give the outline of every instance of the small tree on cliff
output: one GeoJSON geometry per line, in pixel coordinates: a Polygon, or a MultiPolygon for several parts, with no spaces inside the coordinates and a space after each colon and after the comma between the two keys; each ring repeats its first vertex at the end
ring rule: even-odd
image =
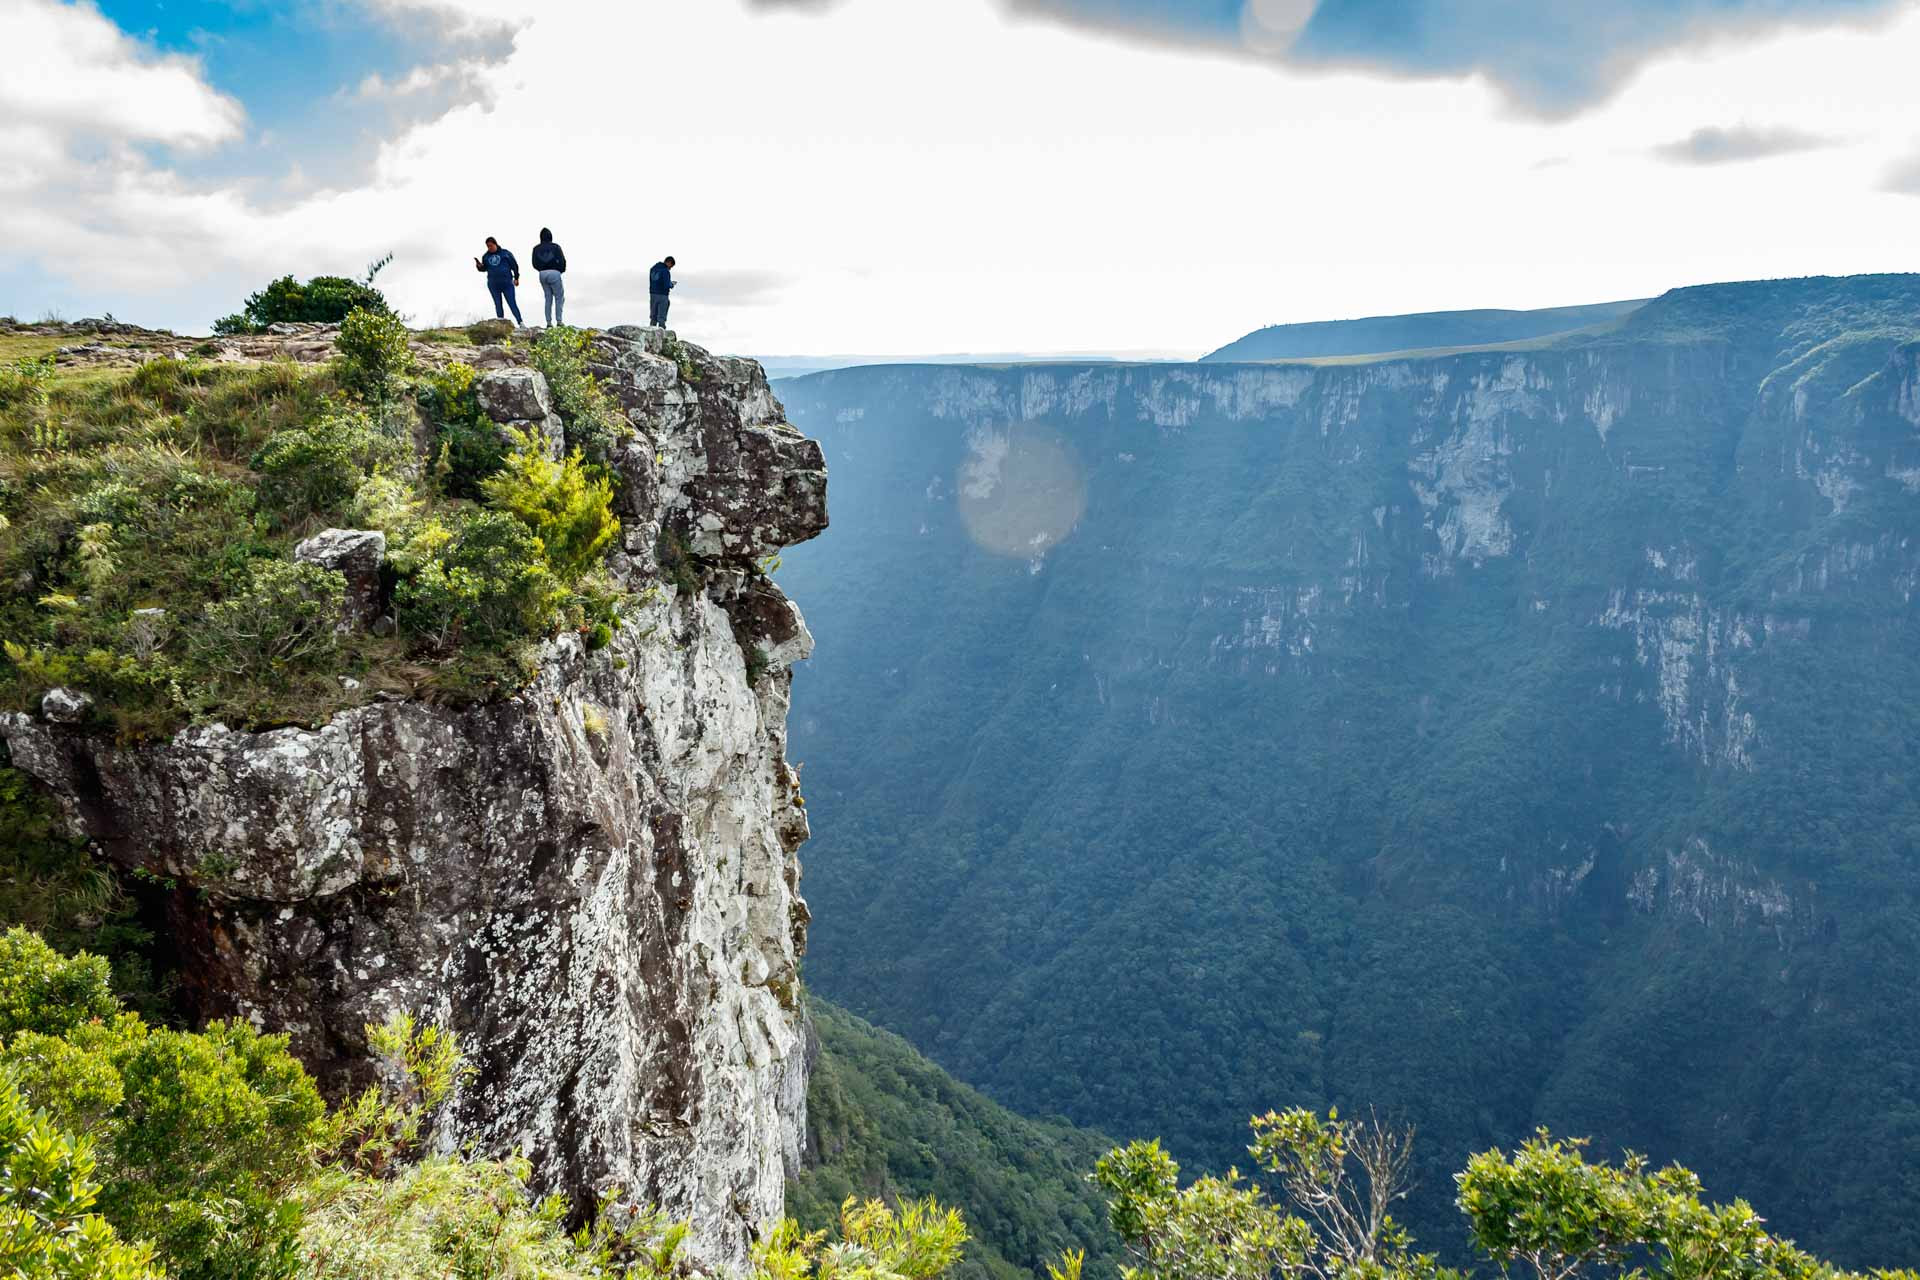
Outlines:
{"type": "MultiPolygon", "coordinates": [[[[1255,1118],[1253,1153],[1261,1169],[1277,1178],[1293,1214],[1232,1172],[1179,1187],[1177,1165],[1153,1142],[1136,1142],[1104,1156],[1091,1176],[1108,1193],[1110,1221],[1133,1261],[1120,1269],[1124,1280],[1463,1280],[1429,1255],[1419,1255],[1386,1210],[1404,1194],[1412,1132],[1382,1126],[1374,1116],[1359,1124],[1298,1110],[1255,1118]]],[[[1916,1271],[1846,1272],[1765,1231],[1765,1223],[1744,1200],[1721,1206],[1702,1203],[1700,1179],[1677,1164],[1652,1173],[1643,1157],[1629,1155],[1619,1166],[1586,1161],[1583,1141],[1557,1141],[1543,1130],[1510,1155],[1496,1149],[1476,1155],[1455,1179],[1473,1243],[1503,1269],[1523,1265],[1535,1280],[1581,1280],[1602,1274],[1638,1280],[1918,1280],[1916,1271]]],[[[1052,1280],[1080,1280],[1081,1255],[1069,1254],[1052,1270],[1052,1280]]]]}
{"type": "MultiPolygon", "coordinates": [[[[1385,1125],[1376,1116],[1357,1122],[1295,1109],[1254,1118],[1251,1152],[1259,1168],[1277,1179],[1285,1199],[1279,1203],[1232,1171],[1179,1187],[1179,1166],[1154,1142],[1137,1142],[1111,1152],[1097,1164],[1092,1179],[1109,1194],[1110,1221],[1134,1261],[1122,1271],[1131,1280],[1185,1280],[1205,1276],[1228,1280],[1259,1280],[1278,1275],[1334,1280],[1378,1280],[1387,1276],[1433,1279],[1453,1276],[1428,1255],[1413,1255],[1409,1236],[1392,1219],[1389,1208],[1406,1194],[1412,1131],[1385,1125]]],[[[1070,1257],[1058,1271],[1058,1280],[1077,1280],[1080,1260],[1070,1257]]]]}

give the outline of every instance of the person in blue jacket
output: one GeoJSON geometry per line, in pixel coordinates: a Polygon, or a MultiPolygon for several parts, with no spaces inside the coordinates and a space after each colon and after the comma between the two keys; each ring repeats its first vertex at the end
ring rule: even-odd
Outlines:
{"type": "Polygon", "coordinates": [[[651,268],[649,280],[650,288],[650,324],[657,327],[665,327],[670,303],[670,292],[675,287],[671,272],[676,260],[670,255],[651,268]]]}
{"type": "Polygon", "coordinates": [[[542,286],[545,325],[565,324],[563,318],[565,295],[563,276],[567,268],[565,255],[550,229],[542,228],[539,234],[539,242],[530,254],[530,262],[542,286]]]}
{"type": "Polygon", "coordinates": [[[519,266],[514,254],[500,246],[496,238],[489,236],[485,240],[486,252],[482,257],[474,259],[475,270],[486,274],[488,288],[494,303],[497,317],[504,317],[503,300],[506,308],[510,308],[517,326],[524,324],[514,294],[520,278],[519,266]]]}

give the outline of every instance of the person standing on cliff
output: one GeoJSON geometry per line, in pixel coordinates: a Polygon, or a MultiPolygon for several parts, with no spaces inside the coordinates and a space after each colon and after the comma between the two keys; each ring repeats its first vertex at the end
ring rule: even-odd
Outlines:
{"type": "Polygon", "coordinates": [[[530,254],[530,263],[536,272],[542,288],[545,322],[548,327],[564,323],[563,315],[565,292],[562,278],[566,268],[565,255],[550,229],[542,228],[539,234],[539,243],[530,254]]]}
{"type": "Polygon", "coordinates": [[[517,326],[524,323],[517,305],[515,290],[521,277],[517,260],[511,252],[501,247],[496,238],[489,236],[485,240],[486,252],[483,257],[474,259],[475,270],[485,273],[498,318],[504,318],[503,300],[506,308],[511,308],[517,326]]]}
{"type": "Polygon", "coordinates": [[[676,263],[674,257],[669,255],[651,268],[649,281],[650,289],[650,325],[665,328],[670,302],[670,292],[675,287],[671,272],[676,263]]]}

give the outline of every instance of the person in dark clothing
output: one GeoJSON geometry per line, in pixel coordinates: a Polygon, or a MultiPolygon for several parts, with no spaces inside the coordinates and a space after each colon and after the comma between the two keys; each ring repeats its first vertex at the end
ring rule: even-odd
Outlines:
{"type": "Polygon", "coordinates": [[[530,254],[530,262],[540,281],[543,297],[545,323],[549,326],[564,323],[563,315],[565,295],[563,275],[566,270],[566,259],[560,245],[555,242],[550,229],[542,228],[539,234],[539,243],[530,254]]]}
{"type": "Polygon", "coordinates": [[[488,287],[496,309],[496,317],[504,317],[503,303],[511,310],[517,325],[524,323],[517,305],[515,290],[520,278],[519,266],[512,252],[503,248],[493,236],[486,237],[486,252],[483,257],[474,259],[475,270],[486,274],[488,287]]]}
{"type": "Polygon", "coordinates": [[[675,259],[668,255],[664,260],[654,265],[650,272],[650,324],[659,327],[665,327],[670,303],[670,293],[675,284],[670,271],[675,265],[675,259]]]}

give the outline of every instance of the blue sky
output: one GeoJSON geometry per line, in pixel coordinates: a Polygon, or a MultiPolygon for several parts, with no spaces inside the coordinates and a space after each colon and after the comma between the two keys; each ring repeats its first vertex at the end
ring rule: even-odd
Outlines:
{"type": "Polygon", "coordinates": [[[1208,350],[1261,323],[1402,310],[1563,304],[1649,293],[1698,280],[1912,266],[1920,148],[1920,0],[710,0],[5,0],[0,45],[36,50],[0,79],[0,233],[15,250],[0,266],[0,314],[100,313],[200,329],[275,274],[353,271],[390,250],[398,257],[383,282],[416,319],[464,318],[480,306],[468,259],[481,233],[525,250],[539,225],[553,224],[569,247],[577,318],[615,323],[644,308],[644,267],[666,251],[682,261],[682,314],[715,346],[775,351],[1208,350]]]}
{"type": "Polygon", "coordinates": [[[394,21],[360,5],[294,0],[290,3],[270,3],[265,0],[100,0],[99,9],[125,31],[158,49],[198,57],[210,85],[243,101],[255,129],[278,130],[307,118],[315,103],[373,73],[401,74],[421,61],[437,57],[436,39],[407,36],[394,21]]]}
{"type": "Polygon", "coordinates": [[[367,97],[356,92],[371,76],[394,82],[413,69],[475,56],[502,56],[511,42],[507,26],[464,31],[432,10],[387,7],[364,0],[94,0],[100,13],[152,49],[195,59],[209,86],[236,99],[246,109],[247,137],[240,147],[190,159],[182,168],[198,175],[247,175],[279,179],[296,165],[306,183],[351,179],[385,135],[448,102],[447,94],[417,96],[401,108],[389,98],[367,97]],[[333,139],[323,152],[307,140],[322,129],[333,139]]]}

